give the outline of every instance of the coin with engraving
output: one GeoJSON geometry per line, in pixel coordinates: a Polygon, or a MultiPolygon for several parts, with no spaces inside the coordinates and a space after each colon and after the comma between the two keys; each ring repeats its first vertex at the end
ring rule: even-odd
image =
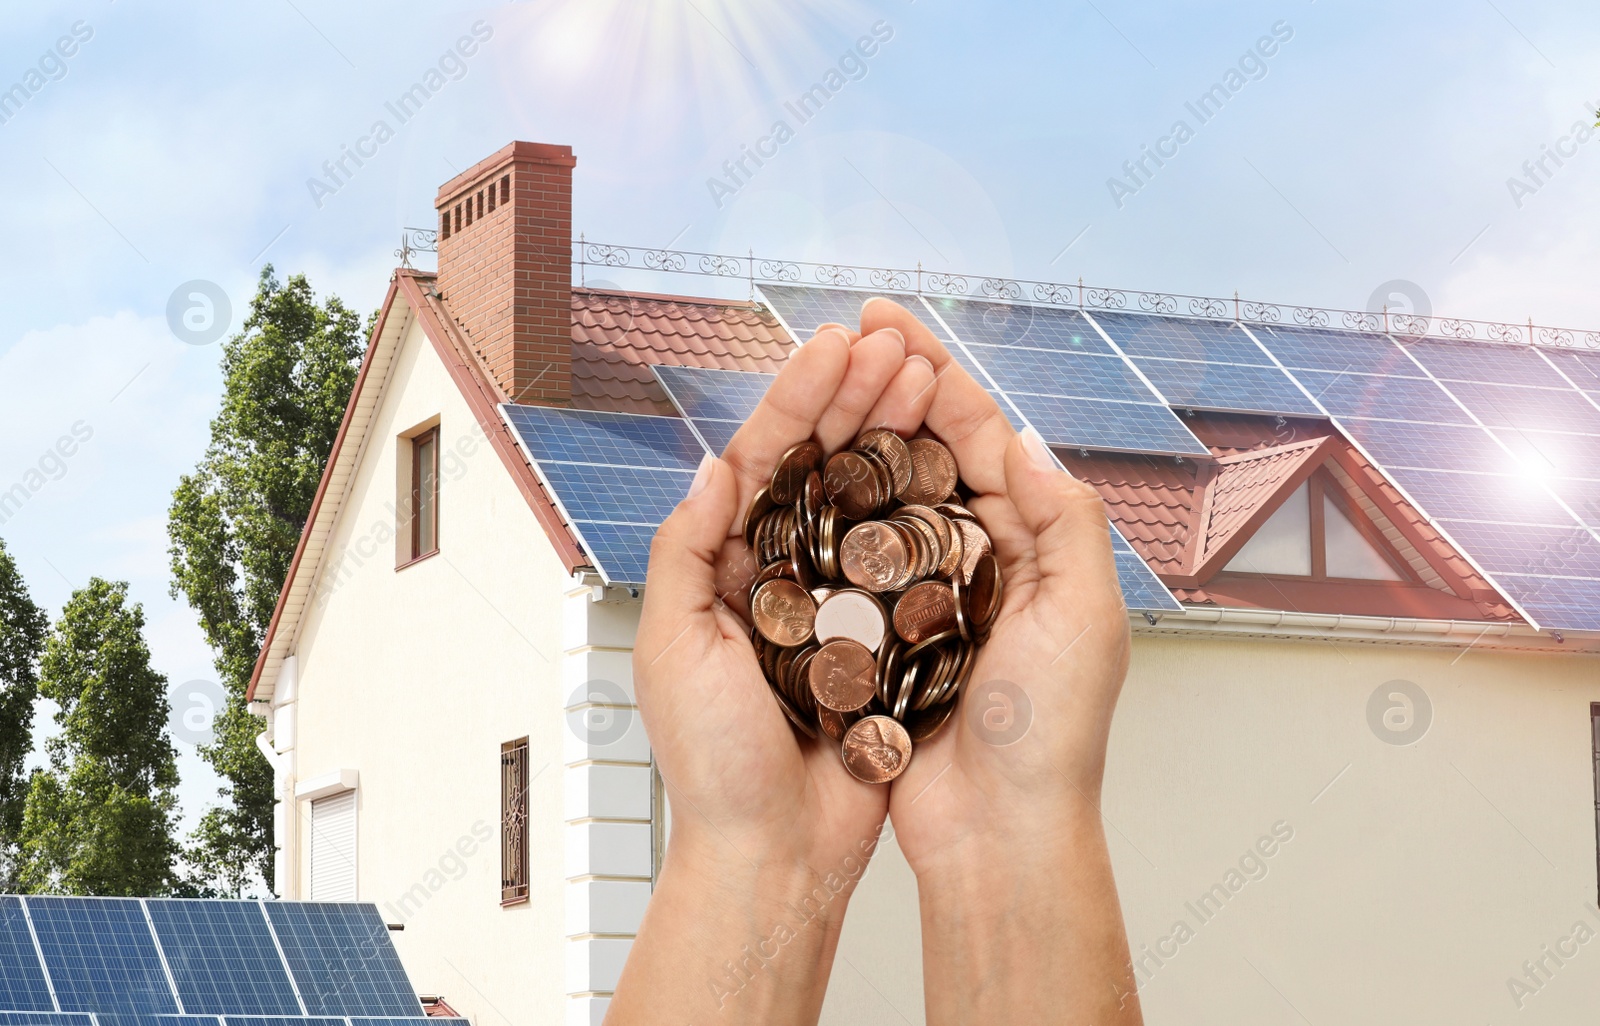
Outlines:
{"type": "Polygon", "coordinates": [[[869,703],[876,692],[876,661],[872,652],[854,641],[839,639],[824,644],[811,661],[809,668],[809,684],[818,704],[840,712],[850,712],[860,709],[869,703]]]}
{"type": "Polygon", "coordinates": [[[965,597],[965,611],[973,629],[981,632],[991,625],[998,614],[1002,593],[1001,579],[997,561],[992,553],[985,553],[976,563],[965,597]]]}
{"type": "Polygon", "coordinates": [[[869,783],[885,783],[899,776],[908,766],[912,756],[912,741],[904,726],[887,716],[875,715],[860,720],[849,728],[841,745],[845,766],[856,778],[869,783]]]}
{"type": "Polygon", "coordinates": [[[933,505],[944,502],[954,491],[958,477],[955,459],[947,448],[936,440],[928,438],[914,438],[907,443],[912,468],[911,483],[897,495],[905,503],[919,505],[933,505]]]}
{"type": "Polygon", "coordinates": [[[887,630],[887,617],[882,603],[868,592],[852,588],[833,591],[818,606],[815,622],[816,639],[822,644],[842,637],[855,641],[874,653],[878,652],[887,630]]]}
{"type": "Polygon", "coordinates": [[[827,461],[823,477],[825,491],[828,498],[844,516],[854,520],[866,519],[876,511],[878,486],[877,471],[867,457],[858,452],[848,450],[836,454],[827,461]]]}
{"type": "Polygon", "coordinates": [[[910,564],[910,553],[906,539],[887,522],[869,521],[850,528],[840,544],[839,559],[844,574],[852,583],[869,591],[880,592],[889,590],[905,575],[910,564]]]}
{"type": "Polygon", "coordinates": [[[793,504],[801,495],[807,476],[821,465],[822,449],[817,443],[807,440],[792,446],[781,458],[772,476],[769,490],[773,501],[781,505],[793,504]]]}
{"type": "Polygon", "coordinates": [[[766,582],[756,589],[751,600],[752,617],[762,636],[774,644],[787,647],[803,644],[813,636],[816,608],[814,602],[805,589],[793,581],[780,577],[766,582]]]}
{"type": "Polygon", "coordinates": [[[743,526],[743,536],[746,543],[752,549],[756,548],[756,533],[759,526],[776,505],[771,496],[769,488],[762,487],[753,495],[743,526]]]}
{"type": "Polygon", "coordinates": [[[857,440],[854,447],[873,453],[882,459],[891,471],[891,486],[894,494],[898,495],[909,486],[912,475],[910,453],[906,442],[893,432],[879,427],[863,433],[857,440]]]}
{"type": "Polygon", "coordinates": [[[958,572],[963,583],[970,584],[979,561],[991,551],[991,543],[987,534],[976,522],[963,520],[953,521],[963,536],[963,557],[958,572]]]}
{"type": "Polygon", "coordinates": [[[893,623],[899,637],[911,644],[917,644],[930,637],[956,628],[956,605],[952,587],[939,581],[925,581],[911,587],[901,595],[894,608],[893,623]]]}

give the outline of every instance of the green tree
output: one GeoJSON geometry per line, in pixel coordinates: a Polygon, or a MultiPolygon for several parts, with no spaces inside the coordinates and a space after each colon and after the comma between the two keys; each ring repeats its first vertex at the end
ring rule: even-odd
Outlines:
{"type": "Polygon", "coordinates": [[[49,627],[45,613],[33,603],[12,558],[0,540],[0,892],[15,891],[18,845],[27,794],[27,783],[22,771],[32,747],[32,724],[37,688],[36,663],[49,627]]]}
{"type": "Polygon", "coordinates": [[[220,411],[212,422],[210,444],[194,472],[183,477],[173,495],[168,526],[174,597],[182,595],[198,614],[230,701],[215,722],[215,741],[199,751],[227,782],[218,792],[224,803],[206,810],[184,856],[195,874],[194,885],[210,893],[236,894],[271,881],[273,792],[271,769],[254,744],[262,723],[248,712],[244,694],[354,384],[366,336],[359,317],[334,296],[319,304],[304,274],[279,283],[270,265],[263,269],[243,330],[223,345],[224,393],[220,411]]]}
{"type": "Polygon", "coordinates": [[[50,766],[32,776],[22,827],[19,882],[23,891],[113,895],[161,895],[172,891],[178,846],[173,834],[178,777],[174,751],[167,734],[166,678],[151,667],[141,605],[127,602],[127,584],[95,579],[72,595],[48,639],[40,665],[39,692],[59,705],[56,720],[61,732],[46,743],[50,766]]]}

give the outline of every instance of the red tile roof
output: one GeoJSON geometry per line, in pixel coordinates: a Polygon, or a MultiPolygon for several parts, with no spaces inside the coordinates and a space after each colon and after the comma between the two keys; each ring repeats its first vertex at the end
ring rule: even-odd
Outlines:
{"type": "Polygon", "coordinates": [[[572,299],[572,386],[574,407],[611,411],[673,416],[677,413],[649,370],[651,363],[776,373],[795,345],[772,314],[754,303],[573,288],[572,299]]]}
{"type": "Polygon", "coordinates": [[[1317,438],[1282,446],[1248,451],[1219,458],[1204,525],[1205,536],[1199,540],[1194,565],[1201,564],[1224,547],[1309,459],[1318,453],[1322,446],[1322,439],[1317,438]]]}

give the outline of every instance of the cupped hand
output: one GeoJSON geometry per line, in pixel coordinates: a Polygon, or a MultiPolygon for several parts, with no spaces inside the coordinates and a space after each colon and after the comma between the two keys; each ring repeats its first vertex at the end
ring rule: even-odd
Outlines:
{"type": "Polygon", "coordinates": [[[948,865],[960,873],[1009,846],[1066,849],[1065,836],[1087,817],[1096,823],[1109,725],[1128,661],[1128,625],[1114,566],[1109,527],[1100,495],[1059,468],[1035,432],[1016,433],[992,397],[955,362],[934,335],[907,310],[887,300],[874,300],[863,310],[863,331],[894,328],[906,339],[908,351],[927,357],[939,376],[939,388],[926,416],[926,428],[950,448],[974,497],[969,504],[991,537],[1004,581],[1003,605],[948,727],[915,749],[912,764],[891,788],[891,815],[898,843],[920,878],[948,865]]]}
{"type": "Polygon", "coordinates": [[[830,327],[796,350],[750,419],[735,435],[722,459],[706,457],[687,497],[661,527],[652,545],[643,612],[634,657],[637,699],[672,809],[673,834],[667,860],[681,844],[715,861],[784,862],[808,868],[818,879],[872,850],[887,811],[888,791],[856,781],[843,767],[836,746],[803,738],[792,729],[766,683],[741,612],[756,567],[742,538],[743,515],[756,491],[767,483],[780,457],[795,443],[814,438],[829,452],[848,446],[861,429],[881,426],[907,433],[918,427],[937,392],[934,369],[926,357],[910,357],[900,333],[889,328],[862,335],[830,327]]]}

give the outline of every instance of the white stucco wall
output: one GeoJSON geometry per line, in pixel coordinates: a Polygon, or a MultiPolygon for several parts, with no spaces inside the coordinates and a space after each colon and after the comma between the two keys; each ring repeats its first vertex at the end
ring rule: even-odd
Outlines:
{"type": "MultiPolygon", "coordinates": [[[[1589,703],[1600,700],[1600,658],[1308,642],[1140,637],[1114,726],[1103,810],[1148,1022],[1243,1026],[1288,1023],[1571,1023],[1586,1020],[1600,1001],[1600,912],[1596,911],[1596,845],[1589,703]],[[1396,679],[1418,684],[1433,712],[1428,732],[1408,747],[1385,743],[1369,724],[1367,703],[1374,690],[1396,679]],[[1559,941],[1575,952],[1517,1006],[1506,983],[1559,941]],[[1208,919],[1188,909],[1215,884],[1238,886],[1208,919]],[[1239,863],[1275,825],[1293,838],[1263,845],[1272,856],[1239,863]],[[1577,922],[1585,922],[1597,940],[1571,944],[1577,922]]],[[[876,857],[850,909],[823,1016],[824,1023],[923,1022],[914,878],[892,845],[876,857]]]]}
{"type": "MultiPolygon", "coordinates": [[[[377,903],[387,922],[404,922],[405,931],[392,934],[419,991],[442,994],[456,1009],[484,1026],[561,1023],[565,1006],[563,726],[563,596],[571,580],[429,343],[414,323],[393,368],[346,507],[340,515],[318,590],[328,598],[312,606],[297,644],[298,684],[295,765],[301,780],[341,769],[358,769],[358,899],[377,903]],[[440,554],[396,571],[393,540],[397,436],[437,415],[441,430],[440,554]],[[499,907],[499,745],[525,735],[530,738],[530,902],[508,908],[499,907]]],[[[305,886],[306,803],[299,803],[300,886],[305,886]]]]}

